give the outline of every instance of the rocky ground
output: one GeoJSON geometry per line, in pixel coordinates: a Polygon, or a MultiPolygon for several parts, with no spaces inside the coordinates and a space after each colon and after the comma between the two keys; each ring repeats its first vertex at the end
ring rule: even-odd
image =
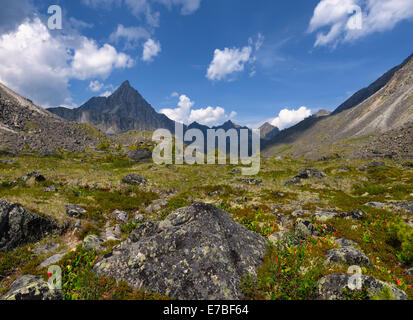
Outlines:
{"type": "Polygon", "coordinates": [[[286,158],[263,158],[261,172],[255,177],[243,177],[238,167],[227,165],[184,166],[166,165],[160,166],[145,162],[136,162],[114,152],[96,152],[66,153],[55,156],[38,157],[33,155],[0,158],[0,295],[4,299],[316,299],[413,299],[413,162],[406,160],[361,160],[325,159],[320,161],[286,158]],[[50,290],[46,282],[51,275],[47,269],[52,265],[61,266],[63,278],[63,290],[50,290]],[[354,279],[348,268],[357,265],[363,287],[353,291],[350,285],[354,279]]]}

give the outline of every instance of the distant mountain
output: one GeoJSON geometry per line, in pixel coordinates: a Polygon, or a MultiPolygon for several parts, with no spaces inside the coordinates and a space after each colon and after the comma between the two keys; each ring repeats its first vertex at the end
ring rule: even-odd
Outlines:
{"type": "Polygon", "coordinates": [[[276,127],[267,122],[266,122],[259,128],[260,130],[261,139],[263,140],[267,140],[271,139],[277,135],[279,134],[280,130],[276,127]]]}
{"type": "Polygon", "coordinates": [[[110,97],[94,97],[78,108],[74,109],[70,109],[62,107],[52,108],[47,110],[69,121],[88,123],[93,125],[108,134],[123,133],[131,130],[152,131],[159,128],[164,128],[174,132],[175,123],[163,114],[157,113],[151,105],[142,97],[138,91],[131,87],[129,81],[125,81],[110,97]]]}
{"type": "Polygon", "coordinates": [[[35,105],[29,100],[16,93],[4,85],[0,83],[0,151],[8,151],[12,153],[18,153],[24,151],[36,151],[44,154],[53,153],[58,149],[64,149],[68,151],[82,151],[90,147],[95,147],[103,136],[100,132],[91,126],[84,124],[77,124],[68,122],[42,108],[35,105]]]}
{"type": "Polygon", "coordinates": [[[296,125],[280,132],[277,136],[264,143],[264,153],[271,155],[287,150],[290,155],[300,155],[305,154],[310,157],[314,158],[324,153],[334,152],[339,145],[342,150],[354,148],[350,145],[355,141],[360,141],[374,135],[379,135],[387,131],[400,127],[409,122],[413,121],[413,54],[401,64],[388,72],[367,88],[361,90],[337,108],[333,113],[309,117],[296,125]]]}

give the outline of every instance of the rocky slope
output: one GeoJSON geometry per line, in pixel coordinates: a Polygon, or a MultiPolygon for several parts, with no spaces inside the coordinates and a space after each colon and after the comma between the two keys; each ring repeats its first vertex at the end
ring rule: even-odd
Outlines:
{"type": "Polygon", "coordinates": [[[269,140],[273,138],[278,134],[279,134],[280,130],[276,127],[267,122],[266,122],[258,129],[260,129],[261,139],[265,140],[269,140]]]}
{"type": "MultiPolygon", "coordinates": [[[[413,121],[413,56],[411,56],[401,64],[387,73],[367,88],[358,92],[329,115],[319,117],[315,116],[308,118],[291,128],[284,130],[265,145],[266,153],[273,154],[289,146],[289,153],[296,155],[306,154],[310,156],[316,156],[325,151],[332,151],[327,147],[351,139],[361,139],[370,135],[376,135],[400,127],[409,122],[413,121]]],[[[352,148],[350,143],[348,148],[352,148]]]]}
{"type": "Polygon", "coordinates": [[[47,109],[51,112],[69,121],[81,122],[91,124],[108,134],[112,134],[126,132],[132,130],[153,131],[154,129],[163,128],[174,131],[174,122],[162,114],[158,114],[146,100],[141,96],[139,92],[131,87],[129,81],[125,81],[110,97],[94,97],[78,108],[76,109],[70,109],[62,107],[47,109]]]}
{"type": "Polygon", "coordinates": [[[373,138],[361,148],[355,151],[354,156],[363,158],[376,157],[403,158],[408,158],[413,159],[413,122],[409,122],[398,128],[393,129],[373,138]]]}
{"type": "Polygon", "coordinates": [[[55,115],[35,105],[29,100],[19,95],[7,87],[0,83],[0,150],[7,151],[14,153],[25,151],[37,151],[41,153],[54,153],[58,148],[70,151],[81,151],[89,147],[96,146],[99,142],[100,133],[88,125],[70,123],[55,115]]]}

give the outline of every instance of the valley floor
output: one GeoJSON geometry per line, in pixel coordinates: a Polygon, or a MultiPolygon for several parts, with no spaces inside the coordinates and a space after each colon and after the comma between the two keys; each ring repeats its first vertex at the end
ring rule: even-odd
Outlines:
{"type": "MultiPolygon", "coordinates": [[[[228,165],[165,165],[159,166],[149,162],[137,163],[116,155],[97,152],[46,157],[28,156],[0,158],[0,198],[19,205],[42,216],[53,218],[59,226],[59,233],[48,236],[39,242],[22,245],[10,251],[0,252],[0,296],[6,293],[14,280],[25,274],[40,275],[47,279],[47,267],[42,262],[58,254],[56,264],[64,266],[63,289],[65,299],[159,299],[168,297],[149,290],[133,290],[127,283],[95,274],[91,269],[94,263],[127,237],[144,220],[163,220],[173,211],[196,202],[210,203],[230,213],[235,221],[268,239],[267,253],[255,279],[246,277],[242,283],[242,292],[246,299],[314,299],[321,278],[333,274],[346,274],[352,262],[328,263],[331,250],[341,248],[336,239],[354,240],[354,248],[364,253],[370,262],[362,266],[362,273],[393,285],[407,294],[408,299],[413,300],[413,204],[413,161],[382,160],[367,167],[371,160],[339,159],[320,161],[310,161],[285,157],[281,160],[262,159],[260,174],[253,177],[242,176],[237,167],[228,165]],[[82,241],[90,235],[96,235],[104,240],[97,249],[89,250],[82,248],[82,241]],[[67,216],[66,204],[78,205],[86,210],[81,219],[67,216]],[[123,184],[121,179],[130,174],[137,174],[147,180],[140,185],[123,184]],[[312,176],[297,178],[286,184],[302,170],[309,168],[320,170],[325,176],[312,176]],[[45,181],[38,181],[34,178],[19,179],[34,170],[45,177],[45,181]],[[303,221],[310,221],[311,227],[307,236],[298,236],[303,221]],[[119,210],[128,214],[123,224],[114,210],[119,210]],[[292,242],[275,241],[287,234],[293,238],[292,242]]],[[[368,294],[362,290],[344,293],[345,299],[366,299],[368,294]]],[[[384,293],[379,298],[389,297],[384,293]]]]}

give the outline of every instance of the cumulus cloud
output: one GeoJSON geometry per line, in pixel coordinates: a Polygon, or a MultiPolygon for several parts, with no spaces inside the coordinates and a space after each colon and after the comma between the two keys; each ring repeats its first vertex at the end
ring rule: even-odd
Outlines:
{"type": "Polygon", "coordinates": [[[97,80],[93,81],[91,81],[89,85],[89,89],[94,92],[97,92],[103,89],[104,88],[104,84],[97,80]]]}
{"type": "Polygon", "coordinates": [[[321,0],[316,7],[309,25],[308,31],[311,33],[319,30],[314,46],[324,46],[328,45],[335,46],[342,42],[349,42],[366,36],[376,32],[383,32],[394,28],[401,21],[413,18],[413,1],[409,0],[321,0]],[[357,21],[358,17],[361,17],[361,24],[354,25],[357,21]],[[325,33],[322,29],[328,29],[325,33]]]}
{"type": "Polygon", "coordinates": [[[221,124],[226,121],[231,119],[236,116],[236,112],[232,112],[228,115],[223,108],[219,107],[213,107],[209,106],[205,108],[195,109],[191,109],[195,104],[189,97],[183,94],[179,96],[178,108],[170,109],[163,109],[159,111],[164,114],[172,120],[186,124],[194,123],[195,121],[201,124],[210,126],[215,125],[221,124]]]}
{"type": "Polygon", "coordinates": [[[145,43],[143,49],[142,61],[149,62],[153,61],[153,58],[157,56],[161,51],[161,46],[160,42],[156,41],[152,39],[148,39],[145,43]]]}
{"type": "Polygon", "coordinates": [[[113,94],[112,93],[111,91],[110,91],[106,91],[104,92],[99,96],[102,97],[108,97],[113,94]]]}
{"type": "Polygon", "coordinates": [[[303,120],[308,117],[312,114],[311,110],[307,108],[304,105],[297,110],[293,109],[284,109],[280,111],[278,117],[277,117],[271,121],[272,125],[277,127],[281,130],[292,126],[303,120]]]}
{"type": "Polygon", "coordinates": [[[250,60],[252,51],[252,47],[245,47],[241,49],[235,48],[230,49],[226,47],[224,50],[216,49],[214,52],[214,57],[207,71],[207,78],[211,80],[221,80],[225,78],[229,75],[234,73],[243,71],[246,63],[250,60]]]}
{"type": "MultiPolygon", "coordinates": [[[[229,78],[231,80],[229,76],[235,73],[244,71],[246,63],[252,63],[256,61],[255,53],[262,47],[264,41],[264,37],[260,34],[258,34],[258,39],[255,43],[251,37],[248,41],[249,45],[242,48],[223,48],[225,50],[215,49],[213,59],[208,68],[206,76],[209,80],[224,80],[229,78]]],[[[255,75],[256,71],[254,66],[250,72],[250,76],[255,75]]]]}
{"type": "Polygon", "coordinates": [[[111,34],[109,38],[111,42],[113,42],[117,43],[121,40],[124,39],[126,42],[126,48],[131,48],[136,47],[139,42],[139,40],[143,39],[147,39],[150,37],[150,33],[145,28],[141,27],[125,27],[121,24],[119,24],[116,30],[111,34]]]}
{"type": "Polygon", "coordinates": [[[48,28],[36,17],[33,21],[26,21],[15,30],[0,36],[0,60],[2,64],[0,71],[0,81],[19,93],[30,98],[36,103],[43,106],[53,106],[72,103],[68,89],[70,79],[84,80],[99,77],[104,79],[116,68],[126,68],[132,66],[133,61],[128,55],[119,52],[113,47],[107,44],[100,46],[93,40],[82,36],[74,35],[67,37],[57,34],[51,35],[48,28]]]}
{"type": "Polygon", "coordinates": [[[183,94],[179,97],[179,101],[177,104],[178,108],[172,109],[170,109],[166,108],[159,111],[164,114],[169,118],[177,122],[186,123],[188,123],[189,120],[190,110],[195,103],[191,101],[189,97],[183,94]]]}

